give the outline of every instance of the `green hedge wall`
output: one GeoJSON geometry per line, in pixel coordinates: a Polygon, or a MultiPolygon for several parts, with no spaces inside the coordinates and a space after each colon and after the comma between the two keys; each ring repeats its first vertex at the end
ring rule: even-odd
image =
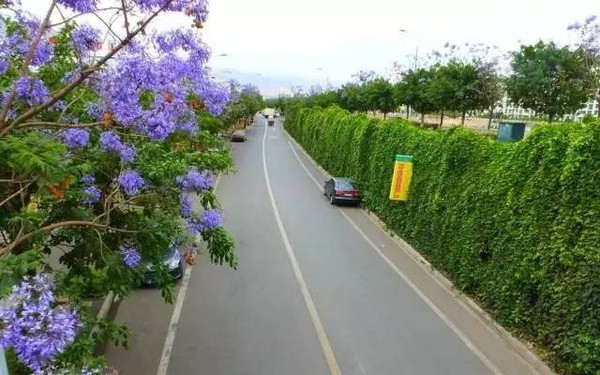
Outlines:
{"type": "Polygon", "coordinates": [[[442,132],[420,129],[402,120],[380,121],[349,113],[336,107],[298,109],[286,114],[285,128],[330,174],[355,178],[364,192],[366,206],[377,214],[391,229],[425,255],[433,265],[451,277],[458,288],[474,296],[506,326],[523,334],[546,349],[556,369],[575,374],[600,374],[600,123],[537,126],[525,140],[510,144],[499,143],[463,128],[442,132]],[[391,202],[388,198],[395,154],[409,154],[415,156],[415,170],[408,202],[391,202]]]}

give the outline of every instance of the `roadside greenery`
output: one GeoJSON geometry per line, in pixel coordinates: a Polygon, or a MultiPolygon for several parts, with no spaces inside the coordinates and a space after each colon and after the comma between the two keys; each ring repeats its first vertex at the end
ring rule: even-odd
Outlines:
{"type": "Polygon", "coordinates": [[[381,121],[333,107],[326,109],[290,106],[286,113],[285,128],[330,174],[356,179],[364,195],[366,207],[376,213],[393,231],[406,240],[453,280],[457,288],[473,296],[505,326],[523,335],[540,346],[556,369],[574,374],[596,375],[600,367],[600,211],[600,122],[539,125],[523,141],[511,144],[499,143],[463,128],[440,132],[418,128],[403,120],[381,121]],[[414,155],[415,169],[408,202],[393,202],[388,199],[395,154],[414,155]]]}

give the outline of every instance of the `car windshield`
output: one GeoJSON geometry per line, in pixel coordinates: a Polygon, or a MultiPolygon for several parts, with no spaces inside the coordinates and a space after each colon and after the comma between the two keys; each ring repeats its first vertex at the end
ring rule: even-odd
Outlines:
{"type": "Polygon", "coordinates": [[[351,181],[347,180],[336,180],[335,184],[336,188],[343,190],[357,190],[357,188],[355,184],[351,181]]]}

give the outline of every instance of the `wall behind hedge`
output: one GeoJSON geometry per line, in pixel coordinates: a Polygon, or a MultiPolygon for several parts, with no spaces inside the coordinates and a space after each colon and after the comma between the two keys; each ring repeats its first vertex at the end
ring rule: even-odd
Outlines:
{"type": "Polygon", "coordinates": [[[358,182],[364,193],[366,206],[377,214],[390,228],[424,254],[433,265],[450,276],[458,288],[474,296],[506,326],[519,331],[548,350],[557,369],[576,374],[600,374],[600,124],[576,124],[544,125],[535,128],[525,140],[511,144],[503,144],[462,128],[439,132],[418,128],[401,120],[380,121],[349,113],[336,107],[326,109],[304,108],[286,113],[285,129],[332,175],[351,177],[358,182]],[[388,198],[395,154],[409,154],[415,156],[415,171],[408,202],[391,202],[388,198]]]}

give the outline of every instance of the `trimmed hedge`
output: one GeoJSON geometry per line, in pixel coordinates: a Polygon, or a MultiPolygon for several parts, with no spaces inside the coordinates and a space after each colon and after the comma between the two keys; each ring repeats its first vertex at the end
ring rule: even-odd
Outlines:
{"type": "Polygon", "coordinates": [[[451,277],[457,288],[475,296],[485,308],[494,313],[502,324],[521,333],[548,350],[556,369],[575,374],[600,374],[600,123],[537,126],[525,140],[511,144],[499,143],[463,128],[443,132],[420,129],[402,120],[380,121],[349,113],[336,107],[324,109],[303,107],[286,114],[285,128],[330,174],[354,178],[364,192],[366,206],[377,214],[391,229],[410,243],[430,260],[433,265],[451,277]],[[393,202],[388,199],[395,154],[409,154],[415,157],[415,170],[408,202],[393,202]]]}

